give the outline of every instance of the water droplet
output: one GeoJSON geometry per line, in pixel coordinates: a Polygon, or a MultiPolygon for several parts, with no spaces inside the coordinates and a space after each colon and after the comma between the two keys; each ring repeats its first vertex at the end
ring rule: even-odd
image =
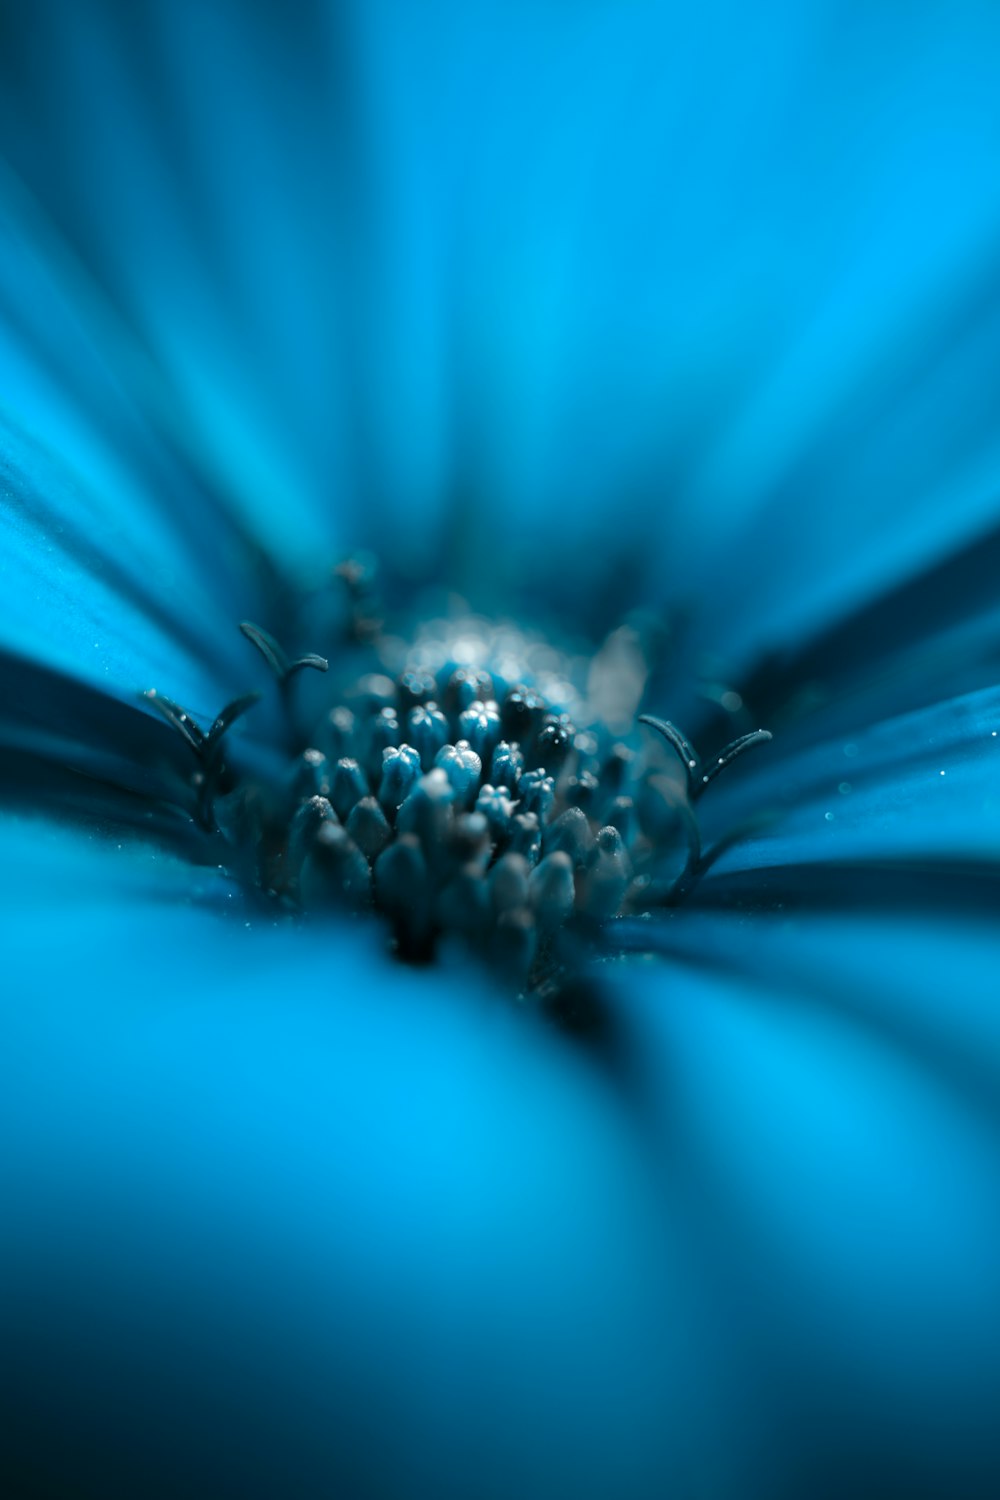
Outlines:
{"type": "Polygon", "coordinates": [[[831,811],[827,811],[824,816],[826,821],[830,822],[834,821],[834,813],[831,811]]]}

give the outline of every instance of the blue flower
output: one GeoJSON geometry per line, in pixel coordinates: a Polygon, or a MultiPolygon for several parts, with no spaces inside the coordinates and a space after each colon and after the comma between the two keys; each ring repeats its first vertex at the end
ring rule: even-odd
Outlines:
{"type": "MultiPolygon", "coordinates": [[[[1000,384],[998,16],[988,7],[817,4],[399,5],[52,4],[0,19],[0,569],[3,1041],[0,1057],[0,1366],[14,1423],[0,1465],[11,1494],[756,1496],[970,1492],[997,1468],[1000,1027],[997,1017],[1000,384]],[[375,923],[295,926],[255,904],[233,872],[199,864],[204,838],[163,789],[185,746],[139,699],[151,687],[203,724],[259,680],[241,619],[309,652],[323,562],[377,544],[392,578],[467,593],[484,612],[557,622],[560,641],[598,641],[630,614],[668,633],[644,703],[707,749],[760,722],[776,737],[698,803],[708,868],[683,905],[622,929],[626,957],[597,967],[603,1031],[574,1039],[499,999],[476,966],[395,964],[375,923]]],[[[267,773],[277,730],[266,701],[233,749],[267,773]]]]}

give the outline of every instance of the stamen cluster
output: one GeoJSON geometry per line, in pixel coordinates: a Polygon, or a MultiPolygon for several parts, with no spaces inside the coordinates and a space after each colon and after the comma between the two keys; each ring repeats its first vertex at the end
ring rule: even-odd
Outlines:
{"type": "MultiPolygon", "coordinates": [[[[461,628],[451,625],[437,639],[424,637],[395,675],[373,670],[347,682],[277,786],[233,773],[222,759],[222,741],[229,727],[257,701],[254,693],[228,704],[207,732],[172,701],[152,692],[145,697],[183,736],[201,763],[194,777],[201,821],[251,858],[256,886],[284,905],[305,912],[374,908],[388,919],[399,956],[418,963],[431,959],[442,940],[469,945],[519,990],[536,989],[561,961],[566,943],[602,932],[615,918],[679,900],[696,881],[702,854],[693,804],[700,793],[742,750],[771,737],[762,731],[742,736],[703,768],[691,745],[669,722],[644,715],[619,734],[595,717],[587,695],[572,686],[573,664],[547,649],[542,655],[508,630],[503,655],[488,663],[455,659],[461,628]]],[[[241,628],[273,670],[287,707],[290,679],[304,667],[326,672],[327,660],[313,655],[290,661],[272,637],[247,621],[241,628]]]]}

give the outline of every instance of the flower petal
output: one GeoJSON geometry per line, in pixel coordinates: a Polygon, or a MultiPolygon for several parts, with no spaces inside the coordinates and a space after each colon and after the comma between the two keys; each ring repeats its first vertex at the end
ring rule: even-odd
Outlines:
{"type": "MultiPolygon", "coordinates": [[[[570,504],[574,533],[617,548],[627,531],[649,559],[648,585],[711,599],[711,634],[754,651],[785,628],[813,628],[990,515],[998,464],[996,403],[984,395],[1000,337],[991,245],[1000,225],[1000,193],[995,164],[1000,122],[985,54],[996,40],[996,17],[922,17],[901,47],[895,32],[877,23],[847,27],[837,8],[773,5],[749,17],[729,5],[691,12],[642,6],[627,25],[603,9],[566,19],[525,11],[492,28],[448,5],[447,47],[436,30],[372,5],[360,12],[364,76],[378,127],[375,190],[391,244],[380,260],[393,293],[386,317],[414,332],[423,359],[396,357],[409,391],[441,357],[425,308],[453,314],[460,415],[490,466],[485,478],[520,547],[528,531],[561,556],[570,504]],[[432,278],[451,250],[450,228],[461,234],[460,282],[432,278]],[[763,589],[747,557],[764,559],[771,575],[763,589]],[[417,246],[414,263],[397,254],[398,244],[417,246]]],[[[403,494],[410,447],[387,452],[395,492],[403,494]]],[[[393,426],[396,386],[372,382],[385,414],[377,429],[393,426]]],[[[594,566],[583,548],[574,583],[594,566]]]]}
{"type": "Polygon", "coordinates": [[[880,1474],[879,1493],[938,1492],[948,1476],[989,1472],[992,1394],[999,1376],[1000,1297],[992,1265],[1000,1218],[995,1183],[1000,1160],[1000,1032],[995,1003],[995,941],[988,923],[969,920],[886,921],[883,917],[778,913],[771,918],[681,912],[646,935],[646,943],[683,964],[669,981],[658,968],[627,963],[614,993],[629,1018],[633,1089],[649,1129],[658,1131],[664,1174],[688,1190],[686,1222],[713,1271],[734,1339],[756,1349],[757,1401],[779,1400],[773,1415],[789,1465],[802,1464],[799,1482],[773,1492],[812,1493],[810,1459],[825,1448],[832,1466],[822,1492],[837,1492],[839,1475],[880,1474]]]}
{"type": "Polygon", "coordinates": [[[167,688],[199,710],[213,712],[230,687],[224,686],[227,670],[235,675],[235,652],[221,635],[219,621],[199,614],[197,597],[180,598],[179,580],[167,569],[148,564],[126,544],[116,544],[114,506],[89,507],[86,491],[54,456],[7,423],[0,424],[0,463],[5,494],[0,526],[5,605],[0,644],[100,686],[116,696],[131,698],[147,687],[167,688]]]}
{"type": "Polygon", "coordinates": [[[1000,234],[1000,182],[992,182],[979,202],[966,196],[964,183],[941,204],[939,221],[955,243],[941,246],[937,265],[908,253],[892,268],[888,256],[876,274],[895,279],[894,290],[864,322],[830,306],[822,320],[824,353],[798,351],[766,403],[774,405],[770,417],[748,416],[746,437],[721,463],[733,465],[728,479],[704,480],[705,494],[690,497],[693,508],[709,507],[725,529],[726,547],[693,582],[712,603],[703,628],[708,639],[724,625],[743,662],[775,644],[806,639],[896,587],[958,546],[973,544],[995,520],[1000,463],[999,405],[983,395],[1000,353],[1000,286],[985,248],[1000,234]],[[898,322],[879,334],[878,321],[886,315],[898,322]],[[847,367],[835,373],[821,368],[827,359],[847,367]],[[752,560],[766,560],[765,577],[752,560]]]}
{"type": "Polygon", "coordinates": [[[985,10],[920,14],[901,39],[885,19],[775,1],[752,15],[727,3],[689,12],[640,5],[628,23],[600,7],[567,17],[514,10],[492,24],[452,2],[435,6],[434,23],[379,4],[303,11],[293,25],[264,12],[155,7],[146,26],[110,7],[6,26],[0,130],[13,166],[146,348],[204,465],[281,556],[305,557],[359,528],[413,570],[447,553],[458,584],[500,594],[563,563],[568,528],[576,544],[563,589],[575,609],[607,572],[608,551],[633,558],[635,596],[709,598],[703,637],[744,664],[788,632],[814,632],[985,524],[1000,464],[991,379],[999,337],[992,247],[1000,222],[993,57],[999,22],[985,10]]]}
{"type": "Polygon", "coordinates": [[[105,1493],[177,1494],[204,1481],[208,1432],[217,1490],[326,1492],[336,1475],[352,1474],[351,1492],[464,1494],[474,1471],[476,1494],[499,1497],[565,1475],[579,1494],[643,1494],[662,1468],[728,1470],[734,1453],[712,1454],[732,1398],[715,1348],[703,1346],[699,1286],[624,1116],[586,1055],[505,1005],[466,972],[411,972],[386,963],[371,928],[280,929],[244,910],[225,921],[186,902],[173,865],[28,826],[6,830],[2,896],[12,920],[6,953],[0,1095],[5,1368],[18,1376],[4,1404],[18,1416],[15,1461],[37,1489],[67,1481],[105,1493]],[[39,1442],[40,1424],[61,1434],[58,1446],[39,1442]]]}
{"type": "Polygon", "coordinates": [[[992,685],[1000,676],[1000,610],[995,581],[1000,563],[1000,530],[995,526],[970,545],[935,559],[931,566],[841,620],[829,630],[806,642],[795,642],[762,661],[740,687],[757,716],[780,730],[781,750],[833,737],[850,738],[856,728],[992,685]]]}
{"type": "Polygon", "coordinates": [[[324,512],[326,495],[345,490],[336,466],[336,333],[328,310],[337,292],[335,230],[320,185],[330,168],[320,95],[303,87],[303,68],[313,71],[323,49],[322,25],[310,26],[304,12],[294,28],[261,14],[189,13],[168,6],[136,28],[113,7],[95,6],[85,15],[56,10],[46,26],[44,4],[30,24],[4,23],[0,136],[48,246],[64,249],[84,311],[100,313],[101,335],[123,359],[117,373],[184,451],[277,557],[310,562],[318,549],[335,541],[324,512]],[[286,68],[275,62],[288,37],[299,54],[286,68]],[[308,97],[318,116],[302,119],[300,101],[308,97]],[[281,121],[288,139],[279,147],[273,137],[281,121]]]}
{"type": "Polygon", "coordinates": [[[708,841],[722,841],[705,886],[732,874],[824,863],[965,859],[996,862],[1000,855],[1000,801],[996,793],[996,774],[1000,759],[1000,690],[994,688],[942,702],[858,731],[854,736],[783,755],[776,740],[772,759],[759,754],[755,768],[741,779],[734,773],[704,800],[703,822],[708,841]],[[747,836],[733,837],[743,827],[747,836]]]}

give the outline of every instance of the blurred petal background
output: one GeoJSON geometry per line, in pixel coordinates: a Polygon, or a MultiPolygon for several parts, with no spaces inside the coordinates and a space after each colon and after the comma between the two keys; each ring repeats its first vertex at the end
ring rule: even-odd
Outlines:
{"type": "Polygon", "coordinates": [[[137,3],[44,0],[0,9],[0,789],[3,793],[0,1312],[6,1490],[18,1495],[757,1496],[995,1493],[1000,1469],[1000,1029],[997,1018],[1000,664],[1000,13],[992,3],[637,3],[137,3]],[[630,936],[636,956],[601,970],[608,1036],[587,1047],[500,1005],[478,972],[392,966],[377,928],[274,929],[227,879],[164,847],[149,764],[170,736],[136,706],[152,685],[209,718],[255,675],[234,622],[277,615],[354,545],[376,545],[399,586],[455,588],[485,609],[533,611],[594,642],[638,606],[672,626],[651,706],[710,738],[725,716],[705,684],[731,684],[777,740],[704,811],[710,842],[765,808],[769,824],[722,851],[688,906],[630,936]]]}

